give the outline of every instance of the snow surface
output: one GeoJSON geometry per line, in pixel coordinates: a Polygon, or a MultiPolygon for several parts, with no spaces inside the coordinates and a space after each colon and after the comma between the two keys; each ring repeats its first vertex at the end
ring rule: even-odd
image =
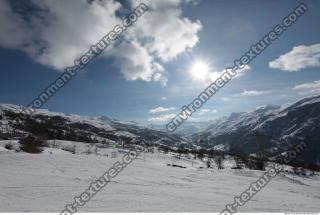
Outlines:
{"type": "MultiPolygon", "coordinates": [[[[233,203],[233,196],[238,195],[249,187],[250,183],[258,179],[263,173],[262,171],[244,170],[232,170],[228,168],[223,170],[202,168],[206,163],[199,160],[191,160],[187,157],[178,160],[173,154],[152,153],[145,153],[135,160],[98,194],[78,212],[220,212],[227,203],[233,203]],[[174,164],[186,167],[180,168],[170,166],[166,164],[174,164]]],[[[81,154],[90,145],[88,144],[65,141],[50,142],[50,144],[57,144],[58,148],[45,148],[44,152],[40,154],[14,153],[4,149],[4,145],[10,141],[0,141],[0,212],[60,212],[67,203],[72,203],[74,195],[78,195],[87,188],[91,182],[99,177],[117,161],[121,159],[122,153],[118,152],[118,158],[102,156],[115,150],[111,148],[99,148],[98,155],[92,154],[81,154]],[[63,150],[61,148],[75,145],[77,153],[73,154],[63,150]]],[[[320,176],[307,177],[293,176],[288,174],[278,176],[272,181],[250,201],[238,211],[243,212],[319,212],[320,192],[320,176]]],[[[225,166],[230,166],[233,162],[226,162],[225,166]]],[[[16,147],[18,143],[14,140],[12,144],[16,147]]]]}

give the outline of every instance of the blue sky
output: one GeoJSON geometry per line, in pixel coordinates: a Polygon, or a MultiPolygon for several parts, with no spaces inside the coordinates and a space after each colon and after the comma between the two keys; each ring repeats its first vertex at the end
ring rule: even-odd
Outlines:
{"type": "MultiPolygon", "coordinates": [[[[125,120],[133,120],[145,123],[162,123],[180,110],[182,106],[190,103],[210,82],[209,76],[217,74],[229,66],[267,33],[301,2],[290,0],[277,1],[215,1],[158,0],[144,2],[152,9],[137,21],[125,35],[103,54],[93,61],[73,80],[56,94],[44,107],[54,111],[95,116],[104,115],[125,120]],[[204,69],[206,74],[202,75],[192,73],[194,68],[204,69]],[[161,69],[155,70],[153,65],[158,65],[161,69]],[[119,48],[128,46],[130,50],[119,48]]],[[[24,105],[28,104],[60,74],[65,66],[73,64],[73,60],[95,43],[121,20],[118,12],[129,11],[138,1],[117,2],[110,0],[102,3],[81,1],[32,1],[22,5],[20,1],[10,1],[0,0],[0,50],[1,68],[0,103],[10,103],[24,105]]],[[[251,110],[255,107],[267,104],[287,105],[301,98],[320,93],[320,30],[319,26],[320,14],[320,1],[304,1],[308,6],[309,10],[279,38],[250,64],[250,69],[229,83],[207,102],[201,110],[193,116],[191,120],[208,120],[235,112],[251,110]],[[280,62],[283,67],[269,67],[272,61],[280,62]]]]}

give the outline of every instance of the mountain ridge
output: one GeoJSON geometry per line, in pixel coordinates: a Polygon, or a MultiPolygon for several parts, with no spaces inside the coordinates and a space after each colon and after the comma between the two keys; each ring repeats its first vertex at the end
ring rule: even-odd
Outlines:
{"type": "Polygon", "coordinates": [[[82,116],[71,114],[66,114],[59,112],[54,112],[44,109],[37,109],[31,117],[20,123],[14,121],[15,117],[21,115],[22,106],[7,104],[0,104],[0,129],[2,133],[1,139],[10,138],[3,135],[5,126],[7,130],[15,130],[22,135],[31,134],[49,139],[57,139],[88,142],[96,142],[98,141],[135,143],[143,141],[149,144],[164,145],[175,147],[185,147],[192,149],[200,147],[210,149],[221,150],[227,152],[236,152],[247,156],[261,154],[267,157],[275,156],[280,153],[287,150],[302,141],[307,142],[308,146],[306,152],[301,158],[299,162],[311,165],[320,166],[320,95],[302,99],[285,108],[273,105],[266,105],[255,108],[251,111],[247,112],[232,113],[227,117],[223,117],[208,121],[209,125],[198,123],[192,123],[186,124],[185,132],[177,133],[169,133],[156,127],[149,127],[144,125],[140,125],[135,122],[118,120],[105,116],[96,117],[88,116],[82,116]]]}
{"type": "Polygon", "coordinates": [[[290,106],[283,109],[278,107],[269,109],[269,108],[256,109],[250,112],[233,115],[209,126],[203,132],[197,133],[192,136],[193,141],[198,140],[200,146],[208,148],[214,148],[226,151],[235,151],[247,155],[262,153],[269,157],[286,150],[299,142],[306,142],[308,146],[306,152],[301,156],[301,160],[311,165],[320,166],[320,146],[319,142],[320,138],[320,96],[313,96],[298,101],[290,106]]]}

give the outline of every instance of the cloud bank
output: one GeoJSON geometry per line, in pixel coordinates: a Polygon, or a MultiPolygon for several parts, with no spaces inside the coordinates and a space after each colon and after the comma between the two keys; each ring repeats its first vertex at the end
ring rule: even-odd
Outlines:
{"type": "Polygon", "coordinates": [[[285,54],[280,56],[280,57],[273,61],[269,62],[269,67],[272,68],[279,69],[285,71],[292,72],[296,72],[306,68],[319,67],[320,65],[320,44],[314,44],[316,45],[305,46],[307,45],[302,45],[294,47],[291,51],[285,54]]]}
{"type": "MultiPolygon", "coordinates": [[[[66,67],[71,66],[76,59],[89,49],[91,45],[97,42],[115,26],[121,22],[120,14],[125,14],[140,3],[140,1],[129,1],[129,6],[114,0],[91,1],[85,0],[58,0],[54,1],[48,0],[33,0],[29,2],[11,2],[3,0],[0,3],[0,47],[21,50],[37,62],[48,67],[61,71],[66,67]]],[[[181,6],[191,1],[182,0],[147,0],[142,2],[145,3],[150,9],[129,29],[125,32],[123,38],[105,51],[103,57],[112,58],[125,79],[131,81],[138,80],[159,82],[165,86],[167,82],[166,73],[163,64],[174,59],[180,54],[193,48],[199,41],[198,32],[203,28],[199,20],[193,21],[183,16],[181,6]]]]}
{"type": "Polygon", "coordinates": [[[152,117],[148,119],[149,122],[160,123],[167,122],[172,119],[175,115],[176,114],[162,114],[164,115],[155,116],[157,117],[152,117]]]}
{"type": "Polygon", "coordinates": [[[246,97],[257,96],[267,94],[270,92],[266,91],[262,91],[252,90],[248,90],[244,89],[241,93],[236,95],[237,96],[246,97]]]}
{"type": "Polygon", "coordinates": [[[162,107],[159,107],[149,110],[149,113],[155,114],[156,113],[166,112],[175,110],[175,108],[173,107],[167,107],[169,108],[162,107]]]}
{"type": "Polygon", "coordinates": [[[316,80],[316,81],[304,83],[299,85],[294,86],[292,89],[298,92],[298,94],[303,95],[319,95],[320,91],[320,80],[316,80]]]}
{"type": "Polygon", "coordinates": [[[298,85],[297,85],[292,89],[297,90],[312,89],[320,89],[320,80],[318,80],[316,81],[310,82],[298,85]]]}

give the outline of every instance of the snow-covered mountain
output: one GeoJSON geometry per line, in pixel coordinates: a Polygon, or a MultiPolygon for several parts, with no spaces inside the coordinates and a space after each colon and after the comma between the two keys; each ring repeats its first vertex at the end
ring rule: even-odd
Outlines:
{"type": "Polygon", "coordinates": [[[12,105],[6,104],[0,105],[0,138],[4,139],[11,137],[9,133],[15,128],[13,136],[22,135],[29,133],[49,139],[56,139],[87,142],[97,142],[105,141],[110,142],[122,140],[127,143],[134,143],[142,141],[146,142],[150,144],[176,146],[184,145],[191,147],[195,145],[205,148],[209,148],[240,153],[244,155],[255,155],[261,153],[269,158],[289,149],[302,141],[309,144],[304,154],[295,161],[312,166],[320,167],[320,96],[315,96],[301,100],[286,108],[282,108],[278,106],[269,105],[258,107],[249,112],[233,113],[228,117],[223,117],[213,120],[207,125],[208,122],[195,124],[191,123],[185,125],[188,135],[192,134],[190,139],[182,136],[184,134],[172,134],[154,127],[142,126],[134,122],[121,121],[104,116],[98,117],[93,117],[73,115],[67,115],[63,113],[58,113],[42,109],[36,110],[31,117],[19,123],[14,121],[17,116],[21,115],[21,106],[12,105]]]}
{"type": "Polygon", "coordinates": [[[4,139],[10,136],[17,136],[29,133],[49,139],[57,139],[88,142],[105,141],[115,141],[122,140],[128,143],[132,143],[142,141],[154,144],[161,144],[174,146],[182,144],[189,145],[188,141],[184,138],[177,135],[151,129],[147,127],[141,126],[133,122],[121,121],[109,118],[105,116],[99,117],[93,117],[74,115],[67,115],[63,113],[58,113],[43,109],[37,109],[31,117],[19,123],[13,120],[18,116],[21,116],[22,106],[18,106],[9,104],[2,104],[0,107],[0,128],[1,134],[0,138],[4,139]]]}
{"type": "Polygon", "coordinates": [[[302,141],[306,142],[308,146],[305,153],[301,157],[302,160],[310,165],[315,165],[320,166],[320,96],[315,96],[301,100],[290,106],[284,109],[277,106],[273,106],[269,105],[257,108],[250,112],[246,113],[234,113],[229,116],[217,120],[213,123],[204,131],[193,135],[193,140],[198,142],[201,146],[212,147],[228,151],[236,151],[247,155],[262,152],[268,157],[285,150],[302,141]]]}
{"type": "MultiPolygon", "coordinates": [[[[185,121],[178,129],[173,132],[175,133],[184,136],[188,136],[191,134],[203,131],[204,130],[216,120],[210,120],[208,121],[185,121]]],[[[150,128],[161,131],[166,131],[166,124],[148,124],[150,125],[146,125],[150,128]]]]}

